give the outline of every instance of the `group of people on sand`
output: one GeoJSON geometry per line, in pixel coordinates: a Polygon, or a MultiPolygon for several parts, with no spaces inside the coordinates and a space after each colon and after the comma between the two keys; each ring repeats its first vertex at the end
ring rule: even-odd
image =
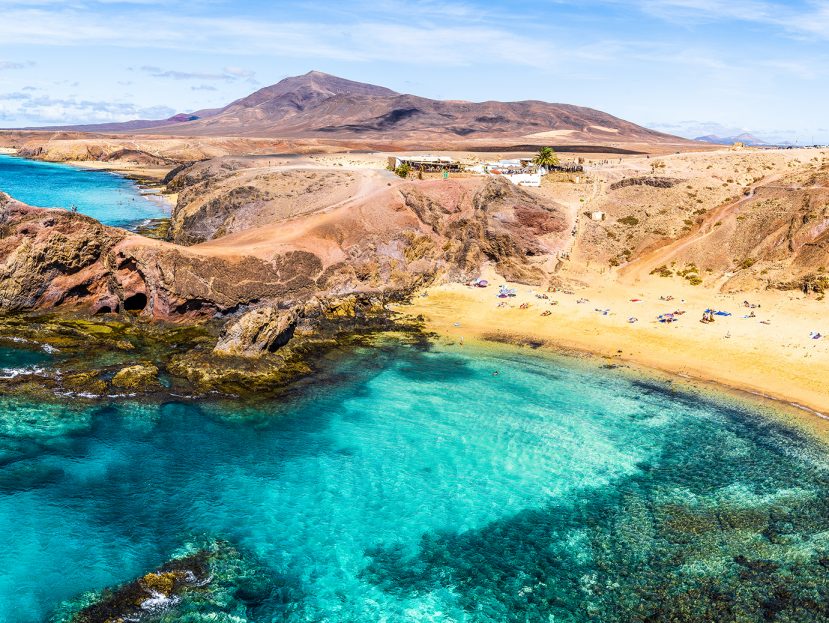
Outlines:
{"type": "Polygon", "coordinates": [[[714,314],[713,310],[709,309],[709,310],[704,311],[700,322],[705,323],[711,323],[715,322],[714,314]]]}
{"type": "Polygon", "coordinates": [[[661,323],[668,324],[679,321],[679,316],[686,314],[684,310],[675,310],[675,311],[663,314],[657,315],[657,320],[661,323]]]}

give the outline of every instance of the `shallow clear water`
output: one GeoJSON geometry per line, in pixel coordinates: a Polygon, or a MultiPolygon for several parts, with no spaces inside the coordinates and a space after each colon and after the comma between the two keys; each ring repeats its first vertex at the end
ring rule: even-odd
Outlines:
{"type": "Polygon", "coordinates": [[[43,368],[51,359],[50,354],[38,348],[26,349],[13,349],[0,347],[0,379],[7,378],[11,378],[43,368]]]}
{"type": "Polygon", "coordinates": [[[169,621],[613,621],[819,621],[829,602],[829,473],[823,446],[733,402],[670,391],[668,384],[635,382],[615,372],[512,353],[425,353],[403,348],[361,353],[339,364],[335,374],[291,402],[255,410],[171,402],[160,406],[127,404],[73,409],[0,398],[0,621],[11,623],[43,621],[80,593],[127,581],[157,567],[185,544],[201,538],[225,538],[258,559],[274,579],[274,596],[253,606],[226,605],[211,613],[169,614],[169,621]]]}
{"type": "Polygon", "coordinates": [[[132,181],[112,173],[80,169],[68,165],[35,161],[0,154],[0,190],[29,205],[40,207],[70,209],[74,204],[82,214],[86,214],[108,225],[126,227],[151,219],[169,216],[169,210],[160,198],[144,195],[132,181]]]}

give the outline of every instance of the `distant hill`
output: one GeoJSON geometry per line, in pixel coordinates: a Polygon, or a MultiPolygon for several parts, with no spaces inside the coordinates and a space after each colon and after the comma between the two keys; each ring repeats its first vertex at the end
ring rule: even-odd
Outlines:
{"type": "MultiPolygon", "coordinates": [[[[200,118],[206,115],[180,113],[166,119],[160,120],[133,120],[125,122],[113,122],[98,124],[91,124],[71,126],[58,126],[42,128],[23,128],[26,129],[42,129],[64,131],[91,132],[136,132],[140,130],[162,126],[171,127],[177,124],[192,121],[200,118]]],[[[211,111],[202,111],[209,113],[211,111]]]]}
{"type": "Polygon", "coordinates": [[[561,144],[584,143],[611,145],[619,143],[645,143],[688,144],[688,140],[647,129],[595,109],[540,101],[496,102],[441,101],[396,92],[384,87],[352,81],[316,71],[300,76],[287,78],[218,109],[200,111],[163,120],[138,120],[125,123],[62,127],[53,129],[93,132],[115,132],[188,136],[230,136],[300,138],[360,139],[395,141],[446,141],[464,139],[514,140],[524,138],[523,143],[561,144]]]}
{"type": "Polygon", "coordinates": [[[726,137],[722,137],[715,135],[708,135],[695,138],[696,141],[720,145],[732,145],[735,143],[740,142],[749,146],[767,146],[772,144],[769,142],[759,138],[750,133],[744,133],[736,136],[726,137]]]}

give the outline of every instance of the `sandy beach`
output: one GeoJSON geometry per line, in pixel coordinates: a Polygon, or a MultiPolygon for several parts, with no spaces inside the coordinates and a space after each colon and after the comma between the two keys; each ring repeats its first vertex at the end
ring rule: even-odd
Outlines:
{"type": "Polygon", "coordinates": [[[486,289],[451,283],[433,287],[409,305],[399,308],[406,313],[423,315],[430,330],[460,346],[471,341],[507,341],[536,348],[584,352],[612,359],[614,363],[630,363],[696,380],[712,382],[791,403],[826,415],[829,411],[829,341],[824,302],[806,298],[796,292],[773,292],[725,294],[657,278],[631,286],[607,282],[565,294],[513,283],[517,296],[504,299],[496,297],[502,281],[495,278],[486,289]],[[715,322],[708,324],[699,322],[708,307],[732,314],[728,316],[715,316],[715,322]],[[659,323],[658,315],[683,311],[673,323],[659,323]],[[810,333],[819,332],[823,337],[814,340],[810,333]],[[756,308],[744,307],[745,299],[756,308]],[[537,298],[538,293],[550,298],[537,298]]]}
{"type": "Polygon", "coordinates": [[[169,171],[171,167],[154,167],[122,161],[108,162],[104,162],[93,160],[78,160],[76,161],[67,161],[66,164],[84,169],[108,171],[130,177],[150,180],[160,182],[169,171]]]}

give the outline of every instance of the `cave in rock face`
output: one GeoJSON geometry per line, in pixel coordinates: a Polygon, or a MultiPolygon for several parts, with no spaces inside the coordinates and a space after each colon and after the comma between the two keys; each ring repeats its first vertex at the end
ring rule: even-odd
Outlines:
{"type": "Polygon", "coordinates": [[[148,302],[147,295],[141,291],[128,297],[124,301],[124,307],[125,311],[140,311],[144,310],[148,302]]]}

